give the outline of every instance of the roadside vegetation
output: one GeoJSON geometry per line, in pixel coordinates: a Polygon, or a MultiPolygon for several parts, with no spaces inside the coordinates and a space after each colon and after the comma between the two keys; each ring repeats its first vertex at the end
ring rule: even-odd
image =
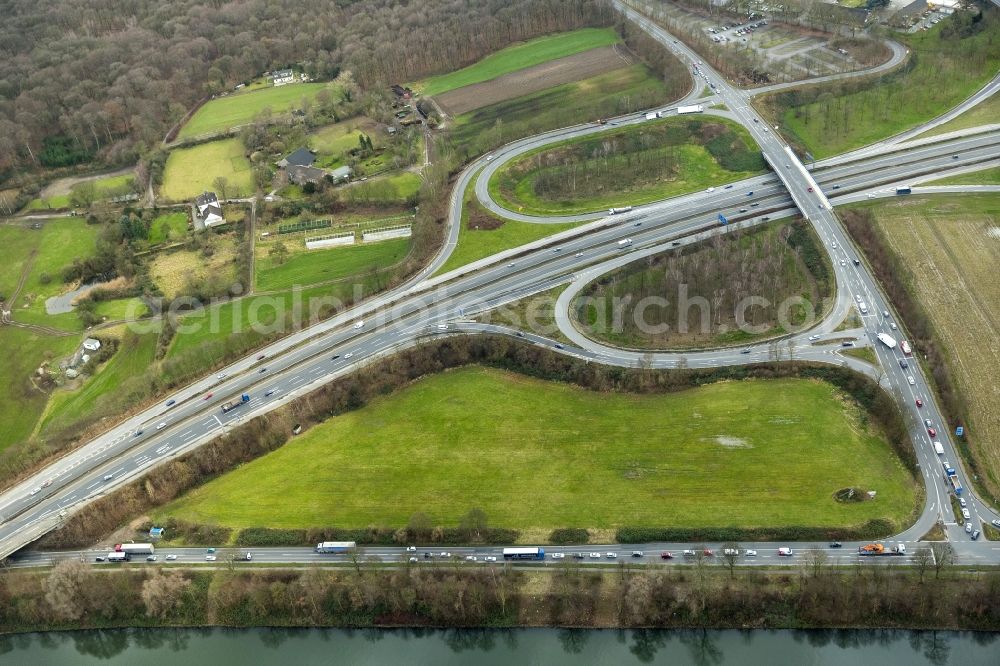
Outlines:
{"type": "Polygon", "coordinates": [[[777,93],[762,102],[797,144],[820,159],[871,143],[929,120],[961,102],[985,84],[1000,68],[1000,11],[988,3],[982,3],[982,20],[975,19],[971,12],[957,12],[928,32],[893,35],[911,49],[911,65],[876,79],[849,80],[777,93]]]}
{"type": "Polygon", "coordinates": [[[664,396],[608,395],[472,367],[423,380],[411,388],[316,427],[278,450],[202,487],[155,513],[154,521],[169,518],[241,528],[260,526],[283,528],[322,526],[405,525],[413,513],[424,512],[434,525],[456,524],[469,507],[482,507],[492,525],[517,529],[574,526],[616,528],[628,525],[670,525],[680,527],[852,527],[878,517],[900,524],[913,507],[912,483],[879,434],[865,427],[857,412],[844,406],[830,385],[800,380],[723,383],[664,396]],[[851,504],[836,501],[837,490],[851,487],[878,490],[877,501],[851,504]],[[519,497],[545,498],[540,502],[514,502],[519,497]],[[772,470],[781,469],[782,482],[776,485],[772,470]]]}
{"type": "Polygon", "coordinates": [[[963,424],[966,435],[956,440],[981,489],[994,498],[1000,497],[1000,408],[995,390],[995,368],[1000,367],[1000,350],[990,342],[1000,335],[1000,281],[994,268],[1000,260],[1000,249],[995,238],[1000,234],[1000,203],[994,195],[963,194],[954,196],[938,195],[851,206],[845,212],[845,223],[866,254],[901,315],[916,356],[925,360],[942,401],[949,428],[963,424]]]}
{"type": "Polygon", "coordinates": [[[254,184],[249,162],[244,155],[243,145],[236,138],[214,141],[187,148],[181,148],[171,151],[166,163],[160,195],[167,200],[180,202],[192,199],[203,192],[217,190],[217,179],[225,178],[229,186],[226,196],[220,193],[220,198],[236,198],[253,194],[254,184]]]}
{"type": "Polygon", "coordinates": [[[624,205],[638,205],[759,174],[765,171],[766,165],[749,133],[737,124],[724,119],[694,119],[679,117],[606,132],[540,150],[505,164],[490,182],[491,194],[509,210],[542,215],[586,212],[624,205]]]}
{"type": "Polygon", "coordinates": [[[1000,185],[1000,166],[987,169],[951,176],[932,181],[927,184],[933,185],[1000,185]]]}
{"type": "Polygon", "coordinates": [[[477,319],[481,322],[506,326],[522,331],[535,333],[565,343],[571,343],[559,330],[555,317],[555,308],[559,295],[569,286],[564,284],[543,292],[514,301],[480,315],[477,319]]]}
{"type": "Polygon", "coordinates": [[[353,275],[370,273],[398,263],[405,257],[409,248],[409,239],[403,238],[354,245],[340,248],[309,250],[299,248],[297,244],[278,241],[288,254],[273,251],[277,246],[271,243],[268,255],[258,259],[256,270],[257,288],[262,291],[272,291],[336,280],[353,275]],[[293,251],[287,252],[289,247],[295,247],[293,251]]]}
{"type": "Polygon", "coordinates": [[[572,306],[577,322],[585,334],[610,345],[644,349],[704,348],[740,344],[789,332],[782,327],[779,315],[784,305],[788,324],[797,327],[819,318],[834,290],[833,270],[811,226],[800,221],[789,224],[774,223],[748,230],[733,229],[710,240],[669,251],[647,260],[640,260],[598,279],[581,292],[572,306]],[[741,310],[738,305],[750,297],[763,297],[767,304],[741,310]],[[740,329],[740,318],[756,330],[755,334],[740,329]]]}
{"type": "Polygon", "coordinates": [[[439,275],[497,253],[535,241],[574,227],[580,223],[544,224],[537,224],[514,221],[498,217],[480,205],[475,195],[475,187],[476,179],[473,179],[466,190],[462,212],[461,225],[456,246],[440,269],[434,275],[439,275]]]}
{"type": "Polygon", "coordinates": [[[620,38],[612,28],[585,28],[579,30],[540,37],[523,43],[513,45],[491,54],[472,65],[456,71],[422,80],[413,84],[414,88],[426,95],[433,96],[468,85],[492,79],[505,74],[587,50],[620,42],[620,38]]]}
{"type": "Polygon", "coordinates": [[[1000,124],[1000,97],[994,94],[958,116],[921,136],[933,136],[984,125],[1000,124]]]}

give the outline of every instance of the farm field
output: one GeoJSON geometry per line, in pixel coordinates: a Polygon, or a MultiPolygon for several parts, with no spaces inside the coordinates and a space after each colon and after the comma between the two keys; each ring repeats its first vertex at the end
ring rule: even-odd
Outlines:
{"type": "Polygon", "coordinates": [[[42,234],[40,230],[31,229],[26,226],[0,225],[0,245],[3,249],[3,260],[0,264],[0,293],[5,301],[12,296],[31,254],[39,247],[42,239],[42,234]]]}
{"type": "Polygon", "coordinates": [[[413,204],[421,186],[421,177],[412,171],[404,171],[390,175],[375,177],[363,182],[355,182],[342,189],[344,200],[357,205],[369,205],[388,206],[413,204]]]}
{"type": "Polygon", "coordinates": [[[823,302],[833,294],[833,272],[817,236],[807,224],[771,223],[750,232],[729,233],[715,242],[703,242],[681,251],[669,251],[648,259],[632,263],[589,284],[576,299],[572,308],[582,333],[614,346],[644,349],[705,348],[741,344],[786,333],[777,309],[790,298],[801,298],[808,306],[789,308],[790,326],[803,326],[822,312],[823,302]],[[739,304],[754,296],[764,296],[770,305],[740,312],[739,304]],[[710,312],[706,315],[701,308],[682,305],[698,299],[710,304],[710,312]],[[758,329],[741,330],[740,314],[748,325],[758,329]],[[666,299],[664,303],[650,305],[650,298],[666,299]]]}
{"type": "MultiPolygon", "coordinates": [[[[88,177],[84,182],[94,182],[95,192],[97,200],[108,199],[135,191],[135,177],[129,173],[98,178],[88,177]]],[[[60,180],[42,192],[53,190],[53,194],[34,199],[27,205],[27,210],[65,209],[71,207],[72,193],[82,186],[83,182],[77,182],[68,188],[59,186],[60,180]]]]}
{"type": "Polygon", "coordinates": [[[683,95],[689,86],[686,70],[678,62],[678,71],[665,82],[642,64],[636,64],[580,81],[559,85],[545,90],[484,107],[456,117],[452,126],[452,138],[459,149],[477,155],[514,139],[579,122],[593,121],[664,104],[683,95]]]}
{"type": "Polygon", "coordinates": [[[245,196],[253,192],[254,187],[249,161],[245,158],[243,147],[239,140],[234,138],[214,141],[187,148],[180,148],[171,151],[166,164],[160,194],[163,198],[174,201],[182,201],[191,199],[207,190],[214,190],[213,181],[218,177],[228,178],[231,190],[229,197],[245,196]]]}
{"type": "Polygon", "coordinates": [[[278,264],[264,252],[259,252],[256,270],[257,290],[271,291],[335,280],[357,274],[370,272],[374,269],[381,269],[397,263],[406,257],[411,240],[402,238],[338,248],[299,251],[292,253],[283,263],[278,264]]]}
{"type": "Polygon", "coordinates": [[[211,257],[205,258],[196,250],[181,249],[163,252],[156,255],[149,267],[150,276],[167,298],[173,298],[185,291],[185,286],[189,280],[197,281],[206,280],[224,281],[231,283],[237,279],[235,265],[236,251],[234,239],[225,236],[213,238],[211,257]]]}
{"type": "Polygon", "coordinates": [[[947,18],[930,31],[911,34],[899,34],[894,37],[910,48],[915,56],[915,65],[867,83],[860,83],[857,91],[840,93],[837,84],[768,96],[764,101],[781,121],[783,128],[818,159],[848,151],[925,122],[955,106],[985,84],[1000,68],[1000,10],[988,5],[984,10],[981,30],[963,39],[943,38],[940,34],[955,18],[947,18]]]}
{"type": "Polygon", "coordinates": [[[183,139],[220,131],[251,122],[253,118],[266,108],[270,108],[275,115],[279,115],[298,107],[305,97],[313,101],[320,90],[334,88],[330,83],[298,83],[277,87],[270,87],[251,91],[232,94],[209,101],[195,112],[178,134],[178,139],[183,139]]]}
{"type": "Polygon", "coordinates": [[[944,350],[949,369],[968,410],[970,422],[965,425],[971,439],[970,451],[988,478],[983,480],[993,495],[1000,494],[1000,390],[996,382],[996,371],[1000,366],[1000,347],[994,342],[1000,338],[1000,278],[995,269],[1000,260],[1000,200],[994,195],[935,196],[893,201],[871,207],[880,231],[908,269],[903,278],[925,309],[931,320],[938,346],[944,350]]]}
{"type": "Polygon", "coordinates": [[[490,181],[490,192],[496,200],[510,210],[541,215],[578,213],[606,209],[612,206],[643,204],[764,173],[766,166],[748,132],[736,124],[723,119],[670,118],[566,142],[525,155],[503,166],[490,181]]]}
{"type": "Polygon", "coordinates": [[[592,49],[506,74],[490,80],[461,87],[437,96],[436,100],[447,114],[456,115],[517,97],[544,90],[557,85],[581,80],[622,68],[632,63],[632,57],[619,52],[614,45],[592,49]]]}
{"type": "Polygon", "coordinates": [[[439,275],[499,252],[532,242],[574,227],[579,223],[549,224],[534,224],[501,219],[481,207],[476,200],[474,192],[475,180],[472,180],[465,193],[461,224],[456,247],[442,266],[434,275],[439,275]]]}
{"type": "Polygon", "coordinates": [[[856,408],[825,383],[805,380],[744,381],[721,383],[667,395],[608,394],[473,366],[436,375],[307,431],[278,450],[210,482],[156,512],[155,521],[168,517],[235,527],[403,526],[414,512],[425,512],[436,525],[454,525],[472,506],[485,510],[491,526],[538,530],[569,526],[612,528],[623,526],[713,527],[718,526],[856,526],[872,518],[886,518],[899,525],[914,509],[915,484],[881,436],[866,429],[856,408]],[[877,489],[877,501],[847,504],[834,501],[835,492],[848,487],[877,489]]]}
{"type": "Polygon", "coordinates": [[[587,28],[579,30],[542,37],[509,47],[492,54],[465,68],[414,83],[413,87],[426,95],[436,95],[461,87],[495,78],[502,75],[586,50],[617,43],[621,40],[612,28],[587,28]]]}

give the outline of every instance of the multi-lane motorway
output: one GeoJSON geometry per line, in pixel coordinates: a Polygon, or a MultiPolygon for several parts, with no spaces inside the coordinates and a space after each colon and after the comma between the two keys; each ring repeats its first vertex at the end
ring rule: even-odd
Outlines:
{"type": "MultiPolygon", "coordinates": [[[[476,192],[486,206],[499,208],[482,185],[503,162],[551,142],[607,128],[583,125],[515,142],[471,164],[456,184],[452,201],[451,238],[436,261],[407,285],[321,324],[296,333],[256,354],[177,392],[166,402],[135,416],[0,496],[0,556],[9,554],[58,525],[63,516],[110,489],[136,477],[161,462],[217,436],[239,423],[357,368],[359,364],[428,337],[488,331],[516,335],[513,331],[467,321],[468,316],[569,281],[573,292],[590,279],[635,258],[717,233],[714,218],[721,211],[736,224],[754,224],[801,212],[814,226],[830,252],[837,278],[837,297],[823,323],[789,338],[796,358],[844,364],[872,375],[871,367],[822,343],[860,296],[870,307],[860,330],[847,332],[868,345],[895,320],[893,310],[863,262],[853,262],[857,256],[829,205],[883,195],[894,185],[923,175],[991,162],[1000,156],[1000,134],[989,132],[916,146],[890,145],[848,161],[828,160],[808,171],[748,104],[746,94],[733,88],[661,29],[637,15],[634,20],[715,85],[718,97],[755,137],[775,174],[637,209],[629,215],[598,219],[572,230],[434,278],[428,278],[453,248],[461,215],[461,191],[479,169],[485,167],[476,192]],[[250,401],[226,413],[219,406],[245,393],[250,401]],[[623,254],[616,241],[632,237],[631,251],[623,254]],[[744,216],[737,211],[745,201],[758,204],[744,216]]],[[[884,370],[883,385],[901,397],[927,488],[927,501],[919,520],[897,539],[912,542],[924,534],[939,517],[945,520],[961,558],[1000,563],[1000,555],[985,542],[973,543],[956,525],[940,479],[940,465],[923,428],[925,417],[940,427],[944,424],[918,363],[900,368],[898,352],[872,343],[884,370]]],[[[634,353],[601,346],[575,332],[561,308],[558,322],[575,344],[561,351],[605,363],[634,365],[641,361],[634,353]]],[[[750,363],[770,358],[768,345],[757,345],[747,353],[731,349],[683,355],[687,367],[750,363]]],[[[974,526],[998,516],[969,494],[974,526]]],[[[263,557],[313,557],[301,549],[261,550],[263,557]]],[[[682,359],[672,354],[654,354],[654,367],[677,367],[682,359]]],[[[953,465],[961,462],[942,426],[939,436],[953,465]]],[[[635,547],[644,551],[683,550],[682,544],[653,544],[635,547]]],[[[522,333],[527,342],[555,347],[554,341],[522,333]]],[[[400,549],[373,550],[369,554],[399,559],[400,549]]],[[[644,121],[642,113],[613,120],[617,125],[644,121]]],[[[601,552],[631,553],[631,547],[607,546],[601,552]]],[[[774,544],[758,544],[760,563],[774,544]]],[[[22,562],[40,562],[50,555],[27,555],[22,562]]],[[[472,549],[452,549],[453,553],[472,554],[472,549]]]]}

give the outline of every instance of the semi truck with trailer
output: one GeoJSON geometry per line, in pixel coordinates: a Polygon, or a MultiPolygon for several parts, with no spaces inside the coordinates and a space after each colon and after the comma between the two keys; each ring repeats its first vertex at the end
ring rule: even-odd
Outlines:
{"type": "Polygon", "coordinates": [[[322,553],[341,554],[351,552],[356,546],[356,542],[350,541],[330,541],[318,543],[315,549],[317,553],[322,553]]]}
{"type": "Polygon", "coordinates": [[[955,468],[951,467],[950,462],[946,461],[941,462],[949,483],[953,486],[956,496],[961,496],[963,489],[963,487],[958,478],[957,471],[955,468]]]}
{"type": "Polygon", "coordinates": [[[239,397],[241,398],[231,400],[223,404],[221,408],[224,413],[228,412],[236,408],[245,403],[249,402],[250,396],[244,393],[239,397]]]}
{"type": "Polygon", "coordinates": [[[704,113],[704,105],[689,105],[687,106],[679,106],[677,109],[677,114],[704,113]]]}
{"type": "Polygon", "coordinates": [[[896,340],[887,334],[885,333],[879,333],[877,336],[878,340],[890,349],[894,349],[896,346],[896,340]]]}
{"type": "Polygon", "coordinates": [[[106,557],[106,561],[111,562],[127,562],[129,559],[129,554],[124,552],[113,551],[108,553],[106,557]]]}
{"type": "Polygon", "coordinates": [[[126,544],[116,544],[114,550],[117,552],[124,553],[128,555],[134,555],[138,554],[145,555],[149,555],[154,554],[155,550],[153,543],[128,543],[126,544]]]}
{"type": "Polygon", "coordinates": [[[882,543],[872,543],[858,548],[858,554],[861,556],[901,556],[906,555],[906,549],[905,544],[900,544],[887,548],[882,543]]]}

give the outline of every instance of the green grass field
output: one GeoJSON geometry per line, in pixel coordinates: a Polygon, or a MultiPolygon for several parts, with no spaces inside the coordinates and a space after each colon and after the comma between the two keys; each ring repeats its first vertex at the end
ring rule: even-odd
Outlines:
{"type": "Polygon", "coordinates": [[[579,223],[551,224],[535,224],[503,220],[494,216],[476,204],[474,195],[475,179],[473,179],[465,192],[461,224],[457,245],[447,260],[434,275],[439,275],[502,251],[538,240],[575,226],[579,223]],[[472,216],[487,223],[480,229],[469,228],[469,221],[472,216]],[[502,226],[490,228],[498,222],[502,222],[502,226]]]}
{"type": "Polygon", "coordinates": [[[883,439],[863,426],[860,416],[829,384],[805,380],[745,381],[721,383],[669,395],[642,396],[600,393],[483,368],[466,368],[426,378],[406,389],[312,429],[280,449],[208,483],[155,513],[154,520],[168,517],[235,527],[264,526],[274,527],[404,525],[414,512],[424,512],[438,525],[454,525],[471,506],[484,509],[492,526],[519,528],[654,526],[700,527],[853,526],[881,516],[901,526],[915,505],[915,483],[883,439]],[[835,502],[834,493],[848,486],[877,490],[877,501],[848,504],[835,502]]]}
{"type": "Polygon", "coordinates": [[[221,176],[228,179],[231,191],[227,193],[230,198],[240,195],[248,195],[253,192],[253,181],[249,161],[245,158],[243,147],[239,140],[234,138],[210,142],[187,148],[182,148],[171,151],[166,164],[160,195],[168,200],[179,201],[190,199],[207,190],[215,190],[213,183],[216,178],[221,176]]]}
{"type": "Polygon", "coordinates": [[[996,185],[1000,184],[1000,167],[995,167],[989,169],[952,176],[929,182],[928,185],[996,185]]]}
{"type": "Polygon", "coordinates": [[[686,71],[680,66],[678,75],[665,82],[640,63],[584,80],[560,85],[542,91],[478,109],[456,117],[452,129],[452,137],[456,146],[476,156],[511,140],[578,122],[594,121],[662,104],[683,94],[687,88],[686,71]]]}
{"type": "Polygon", "coordinates": [[[304,98],[314,100],[318,92],[325,88],[334,89],[333,85],[326,83],[299,83],[276,87],[272,87],[246,92],[233,94],[210,101],[197,110],[177,135],[179,139],[194,137],[204,134],[221,131],[251,122],[253,118],[267,107],[277,116],[300,106],[304,98]]]}
{"type": "Polygon", "coordinates": [[[587,28],[543,37],[505,48],[482,59],[470,66],[453,72],[429,78],[413,84],[414,88],[427,95],[435,95],[476,83],[493,79],[505,74],[584,51],[620,42],[620,39],[613,28],[587,28]]]}
{"type": "Polygon", "coordinates": [[[0,382],[5,388],[4,400],[0,400],[0,422],[4,423],[0,431],[0,451],[26,440],[34,428],[48,401],[48,394],[34,388],[31,382],[32,375],[42,362],[49,358],[56,359],[71,353],[81,341],[79,336],[57,337],[39,335],[29,330],[5,326],[0,328],[0,345],[6,352],[0,367],[0,382]]]}
{"type": "MultiPolygon", "coordinates": [[[[491,195],[509,210],[536,215],[561,215],[594,211],[616,206],[644,204],[753,176],[764,171],[764,162],[758,157],[756,144],[745,129],[725,119],[693,119],[681,117],[641,125],[557,144],[522,156],[499,169],[489,183],[491,195]],[[740,160],[741,164],[759,163],[760,170],[730,170],[702,144],[701,128],[719,125],[726,128],[742,151],[754,159],[740,160]],[[557,154],[572,159],[583,173],[559,177],[565,181],[580,182],[577,194],[572,197],[540,194],[539,179],[546,176],[567,171],[565,164],[553,165],[551,158],[557,154]],[[607,146],[618,144],[632,144],[644,146],[638,150],[623,149],[616,157],[608,155],[607,146]],[[669,135],[682,128],[689,133],[688,143],[676,144],[682,137],[669,135]],[[613,183],[606,182],[612,177],[618,180],[613,183]],[[601,157],[591,157],[600,151],[601,157]],[[607,178],[599,176],[607,171],[607,178]]],[[[726,147],[721,159],[730,158],[734,152],[726,147]]]]}
{"type": "Polygon", "coordinates": [[[68,425],[84,417],[93,410],[99,399],[104,395],[113,391],[129,378],[143,374],[153,362],[158,334],[154,332],[141,335],[126,334],[122,339],[121,345],[115,355],[103,365],[95,375],[76,391],[60,391],[53,394],[43,422],[43,428],[57,428],[68,425]]]}
{"type": "Polygon", "coordinates": [[[308,285],[342,278],[370,271],[372,267],[385,268],[401,261],[408,253],[410,241],[408,237],[347,247],[307,251],[292,255],[282,264],[275,264],[270,257],[265,256],[257,260],[256,278],[257,289],[263,291],[286,289],[298,285],[308,285]]]}
{"type": "Polygon", "coordinates": [[[854,93],[838,94],[838,84],[776,95],[764,102],[774,108],[786,131],[817,158],[838,154],[873,142],[924,122],[955,106],[985,84],[1000,68],[1000,10],[988,6],[984,11],[983,30],[965,39],[943,38],[939,35],[951,17],[929,31],[912,34],[897,34],[893,37],[909,46],[913,54],[914,66],[872,81],[854,93]]]}
{"type": "Polygon", "coordinates": [[[11,297],[20,279],[27,261],[33,251],[38,248],[42,240],[43,235],[40,230],[33,230],[25,227],[10,225],[0,225],[0,245],[3,249],[3,260],[0,264],[0,293],[5,300],[11,297]]]}
{"type": "Polygon", "coordinates": [[[187,237],[188,229],[188,214],[185,212],[175,212],[161,215],[154,219],[150,226],[149,243],[153,245],[170,241],[179,241],[187,237]]]}
{"type": "MultiPolygon", "coordinates": [[[[93,181],[98,199],[105,199],[129,193],[135,189],[135,178],[130,173],[117,176],[111,176],[93,181]]],[[[27,206],[27,210],[67,209],[71,207],[71,195],[57,195],[43,199],[33,199],[27,206]]],[[[77,183],[70,190],[75,190],[83,183],[77,183]]]]}
{"type": "Polygon", "coordinates": [[[932,136],[983,125],[1000,123],[1000,96],[995,94],[953,119],[920,136],[932,136]]]}

